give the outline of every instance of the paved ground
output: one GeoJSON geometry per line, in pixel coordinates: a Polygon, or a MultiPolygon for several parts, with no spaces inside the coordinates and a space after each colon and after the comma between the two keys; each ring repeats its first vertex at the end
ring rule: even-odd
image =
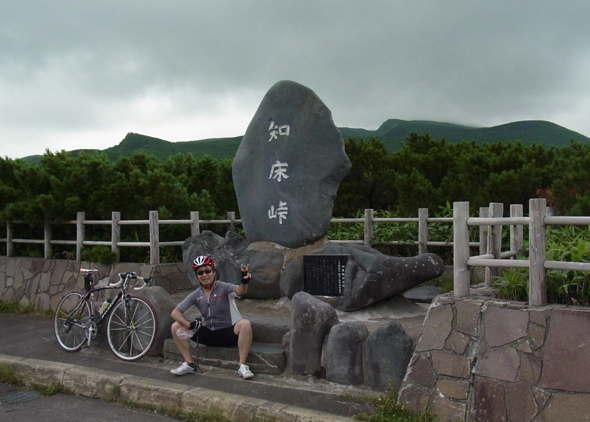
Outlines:
{"type": "Polygon", "coordinates": [[[51,319],[26,315],[0,314],[0,331],[3,337],[0,346],[0,358],[19,360],[23,358],[37,359],[49,367],[63,364],[86,368],[90,378],[98,371],[105,370],[144,379],[148,384],[155,386],[173,383],[182,391],[197,387],[213,391],[221,397],[225,394],[234,401],[236,395],[247,401],[259,403],[265,402],[264,407],[279,404],[334,416],[349,417],[368,409],[367,404],[350,396],[366,395],[367,391],[335,384],[302,379],[297,380],[293,379],[259,374],[253,380],[245,381],[237,377],[235,371],[216,368],[204,368],[204,374],[176,377],[168,373],[170,369],[177,366],[180,362],[171,362],[158,358],[146,357],[137,362],[123,362],[110,353],[91,348],[75,353],[68,353],[61,349],[54,337],[51,319]]]}
{"type": "MultiPolygon", "coordinates": [[[[236,414],[236,409],[248,403],[251,413],[270,415],[277,420],[335,421],[344,420],[370,408],[360,397],[376,393],[366,389],[341,385],[306,377],[292,377],[257,374],[253,380],[245,381],[238,377],[234,370],[206,367],[203,374],[175,377],[168,372],[179,364],[159,358],[146,357],[137,362],[122,362],[111,353],[97,348],[84,349],[76,353],[69,353],[60,348],[54,336],[52,319],[26,315],[0,314],[0,362],[19,362],[20,367],[30,364],[31,370],[39,371],[39,365],[66,371],[70,368],[83,371],[88,379],[104,377],[107,370],[112,377],[120,375],[134,385],[148,390],[141,393],[142,400],[157,407],[164,396],[157,394],[160,390],[177,397],[194,392],[202,392],[204,400],[220,408],[227,404],[229,414],[236,414]]],[[[10,413],[10,421],[17,422],[20,414],[26,420],[53,420],[42,416],[42,408],[55,409],[66,407],[74,409],[89,409],[87,413],[74,412],[71,420],[95,420],[91,408],[103,409],[104,402],[87,398],[61,395],[56,398],[39,398],[31,401],[26,410],[17,404],[0,404],[0,421],[10,413]]],[[[386,304],[383,309],[376,308],[366,311],[339,315],[340,321],[353,320],[365,321],[370,330],[386,320],[393,318],[398,319],[412,338],[416,340],[421,331],[425,308],[403,302],[386,304]],[[393,315],[390,309],[396,309],[393,315]]],[[[289,303],[266,301],[245,300],[238,305],[244,315],[286,317],[290,315],[289,303]]],[[[132,414],[139,411],[126,409],[110,402],[104,409],[132,421],[132,414]]],[[[149,422],[167,419],[159,415],[150,415],[161,419],[141,419],[149,422]]]]}
{"type": "Polygon", "coordinates": [[[171,422],[177,420],[149,411],[128,407],[117,403],[107,402],[86,397],[62,394],[45,397],[30,390],[17,390],[15,387],[0,383],[0,421],[21,422],[62,422],[66,421],[103,422],[107,421],[112,422],[171,422]]]}

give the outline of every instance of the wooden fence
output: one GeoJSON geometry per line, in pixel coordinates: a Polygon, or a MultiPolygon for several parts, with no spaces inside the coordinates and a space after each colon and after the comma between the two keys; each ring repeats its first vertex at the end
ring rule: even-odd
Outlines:
{"type": "Polygon", "coordinates": [[[590,225],[590,217],[554,216],[549,213],[545,199],[530,199],[529,204],[529,217],[522,217],[522,206],[515,205],[511,207],[511,217],[503,217],[503,204],[495,203],[490,205],[489,216],[469,217],[469,202],[454,202],[453,207],[453,220],[454,292],[455,297],[469,296],[470,282],[470,274],[469,267],[486,267],[486,285],[491,287],[491,280],[500,267],[529,267],[529,306],[542,306],[547,304],[547,287],[545,278],[547,269],[558,269],[584,271],[590,271],[590,263],[552,261],[546,260],[546,228],[550,225],[590,225]],[[480,250],[480,256],[470,256],[469,239],[469,226],[479,226],[487,231],[487,243],[485,252],[480,250]],[[517,260],[513,258],[522,250],[522,225],[529,225],[529,237],[528,260],[517,260]],[[503,225],[509,225],[511,229],[510,250],[502,252],[501,233],[503,225]]]}
{"type": "MultiPolygon", "coordinates": [[[[14,256],[14,244],[42,244],[44,249],[44,257],[48,259],[53,257],[53,245],[76,245],[76,260],[81,260],[81,251],[83,246],[94,246],[98,245],[109,246],[116,255],[115,260],[119,260],[119,252],[121,247],[150,247],[150,264],[160,264],[159,247],[177,246],[183,244],[184,240],[161,242],[159,234],[160,225],[190,225],[190,237],[199,234],[202,225],[226,225],[228,230],[234,230],[237,224],[241,224],[241,220],[235,218],[235,212],[227,212],[227,219],[217,220],[204,220],[200,219],[198,210],[190,213],[190,218],[186,220],[159,220],[158,211],[150,211],[148,220],[122,220],[119,212],[113,212],[110,220],[86,220],[84,212],[78,212],[76,220],[67,221],[61,224],[76,225],[76,240],[61,240],[53,239],[52,234],[54,225],[46,221],[44,225],[44,239],[27,239],[15,237],[16,230],[15,226],[26,223],[17,221],[8,223],[6,227],[6,238],[0,238],[0,242],[6,242],[6,256],[14,256]],[[121,242],[121,227],[125,225],[149,225],[150,242],[121,242]],[[85,235],[85,227],[91,225],[111,225],[111,240],[99,241],[86,240],[85,235]]],[[[351,243],[362,244],[370,247],[382,245],[413,245],[417,246],[419,254],[426,253],[429,246],[452,246],[453,242],[435,241],[429,240],[429,223],[440,223],[453,224],[453,218],[428,217],[428,208],[420,208],[417,218],[383,218],[375,217],[373,209],[366,209],[362,218],[332,218],[331,223],[363,223],[363,240],[332,240],[336,243],[351,243]],[[374,236],[374,223],[405,223],[410,222],[418,225],[418,240],[406,242],[396,241],[376,242],[374,236]]],[[[470,246],[478,246],[478,242],[471,242],[470,246]]]]}
{"type": "MultiPolygon", "coordinates": [[[[479,210],[479,217],[469,217],[469,202],[457,202],[453,203],[453,218],[429,217],[427,208],[419,209],[418,218],[375,218],[373,209],[366,209],[363,218],[333,218],[331,223],[363,223],[363,240],[337,240],[333,242],[363,244],[367,246],[390,245],[417,245],[419,254],[426,253],[429,246],[452,246],[454,261],[454,293],[456,297],[468,296],[470,287],[470,267],[486,267],[485,282],[489,287],[501,267],[529,267],[529,302],[533,307],[547,304],[545,269],[558,269],[590,271],[590,263],[546,261],[546,226],[551,225],[590,225],[590,217],[553,216],[544,199],[530,199],[529,204],[529,217],[523,217],[523,205],[510,205],[510,217],[503,217],[503,204],[493,203],[479,210]],[[418,226],[418,240],[410,242],[374,242],[374,223],[402,223],[415,222],[418,226]],[[429,241],[429,227],[430,223],[445,223],[453,225],[453,242],[429,241]],[[513,258],[523,250],[523,225],[529,226],[529,260],[517,260],[513,258]],[[510,243],[508,251],[502,251],[502,226],[510,226],[510,243]],[[479,241],[470,241],[470,226],[479,226],[479,241]],[[471,256],[472,251],[479,246],[479,255],[471,256]]],[[[242,221],[235,218],[235,212],[228,212],[225,220],[200,220],[198,211],[192,211],[188,220],[159,220],[157,211],[149,211],[149,220],[121,220],[120,212],[113,212],[110,220],[86,220],[84,212],[78,212],[76,219],[63,224],[76,224],[76,240],[52,240],[52,225],[46,222],[44,226],[44,239],[23,239],[14,237],[14,225],[20,222],[7,223],[6,238],[1,238],[0,242],[6,242],[6,256],[13,256],[15,243],[44,244],[44,258],[52,258],[54,245],[76,245],[76,260],[81,260],[81,250],[83,246],[103,245],[110,246],[118,261],[120,247],[150,247],[150,264],[160,264],[160,247],[183,245],[184,240],[161,242],[159,238],[159,226],[169,224],[190,225],[190,236],[198,235],[203,224],[225,224],[230,231],[242,221]],[[149,225],[150,242],[122,242],[120,233],[122,225],[149,225]],[[85,226],[98,225],[111,225],[111,239],[107,241],[91,241],[85,239],[85,226]]]]}

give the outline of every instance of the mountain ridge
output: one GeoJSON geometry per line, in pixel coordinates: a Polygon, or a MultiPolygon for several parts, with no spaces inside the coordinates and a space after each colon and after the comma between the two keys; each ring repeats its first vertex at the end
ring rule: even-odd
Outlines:
{"type": "MultiPolygon", "coordinates": [[[[388,119],[375,130],[343,127],[338,128],[344,138],[352,137],[367,139],[374,137],[382,140],[389,151],[393,152],[399,149],[410,133],[427,134],[436,139],[444,139],[449,142],[474,141],[479,143],[521,141],[525,144],[539,144],[546,147],[558,147],[567,145],[573,140],[580,142],[590,142],[590,138],[549,121],[537,120],[516,121],[491,127],[475,127],[444,122],[417,120],[388,119]]],[[[170,141],[145,135],[129,132],[119,144],[103,150],[89,149],[72,150],[71,153],[78,154],[84,152],[104,152],[111,161],[122,155],[130,155],[138,151],[143,151],[162,159],[177,153],[190,153],[196,156],[209,155],[218,159],[232,159],[236,152],[243,136],[215,138],[187,141],[170,141]]],[[[40,155],[22,157],[26,160],[39,161],[40,155]]]]}

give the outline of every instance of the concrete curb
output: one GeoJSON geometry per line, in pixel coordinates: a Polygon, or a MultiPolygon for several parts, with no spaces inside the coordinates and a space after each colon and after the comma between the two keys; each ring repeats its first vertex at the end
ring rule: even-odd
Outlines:
{"type": "Polygon", "coordinates": [[[349,422],[354,419],[269,401],[169,382],[154,380],[105,370],[36,359],[22,358],[0,354],[0,364],[11,366],[17,376],[23,380],[27,386],[35,384],[45,385],[62,384],[78,395],[125,403],[133,402],[139,405],[175,411],[203,413],[217,413],[236,422],[248,421],[269,420],[280,422],[349,422]]]}

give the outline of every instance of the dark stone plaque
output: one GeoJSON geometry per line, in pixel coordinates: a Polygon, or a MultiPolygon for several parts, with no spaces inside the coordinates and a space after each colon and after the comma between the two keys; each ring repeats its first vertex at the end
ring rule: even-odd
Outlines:
{"type": "Polygon", "coordinates": [[[304,291],[312,295],[323,296],[342,296],[344,292],[344,285],[345,271],[349,255],[306,255],[304,258],[304,291]]]}

